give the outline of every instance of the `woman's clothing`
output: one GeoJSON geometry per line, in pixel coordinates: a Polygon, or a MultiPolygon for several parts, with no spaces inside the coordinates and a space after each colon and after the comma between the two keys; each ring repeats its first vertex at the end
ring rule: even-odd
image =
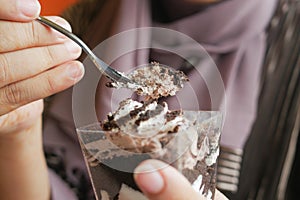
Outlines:
{"type": "MultiPolygon", "coordinates": [[[[155,61],[168,65],[186,72],[190,79],[189,89],[179,95],[179,100],[174,98],[163,99],[176,108],[180,105],[183,109],[204,110],[216,110],[221,109],[226,115],[221,144],[224,148],[232,149],[242,157],[242,151],[250,133],[256,114],[261,71],[265,50],[265,30],[270,20],[276,5],[276,0],[258,0],[246,1],[234,0],[226,1],[207,7],[199,7],[199,11],[185,12],[184,16],[172,12],[172,8],[180,12],[183,1],[169,7],[165,5],[171,1],[157,1],[151,6],[149,1],[144,0],[118,1],[98,0],[100,1],[87,1],[86,6],[95,9],[95,12],[88,13],[85,20],[85,16],[78,16],[66,15],[72,18],[74,29],[90,46],[95,47],[106,38],[130,29],[150,27],[159,27],[175,31],[180,34],[163,35],[159,32],[158,36],[151,29],[135,33],[125,40],[118,40],[113,47],[107,45],[106,54],[101,58],[119,70],[125,72],[131,70],[135,66],[155,61]],[[142,49],[130,52],[118,57],[117,47],[125,46],[129,49],[133,49],[151,44],[156,44],[157,49],[142,49]],[[217,68],[221,76],[225,92],[216,83],[219,77],[213,71],[217,68]],[[151,9],[158,9],[160,2],[166,15],[151,12],[151,9]],[[207,56],[199,44],[208,52],[211,58],[207,56]],[[80,25],[85,29],[89,32],[80,31],[80,25]],[[178,52],[182,57],[169,52],[178,52]]],[[[89,184],[87,171],[82,157],[75,130],[75,124],[78,126],[93,122],[94,118],[83,110],[81,121],[73,118],[75,102],[72,109],[72,88],[53,97],[46,115],[44,127],[44,139],[46,155],[50,168],[50,175],[52,182],[53,199],[76,199],[75,193],[79,194],[79,198],[84,199],[92,198],[92,192],[89,184]]],[[[112,90],[103,86],[107,80],[101,79],[97,88],[95,105],[97,112],[97,116],[100,120],[104,118],[106,114],[117,106],[119,100],[111,100],[115,95],[112,90]]],[[[219,188],[234,192],[238,188],[226,187],[220,183],[219,188]]],[[[84,5],[80,9],[85,10],[84,5]]],[[[93,67],[87,66],[87,70],[93,67]]]]}

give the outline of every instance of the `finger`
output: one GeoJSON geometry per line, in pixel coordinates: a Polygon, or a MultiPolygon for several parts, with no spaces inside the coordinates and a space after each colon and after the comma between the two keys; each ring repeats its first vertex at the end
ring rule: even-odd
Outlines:
{"type": "Polygon", "coordinates": [[[43,100],[38,100],[20,107],[17,109],[4,115],[0,116],[0,133],[3,134],[15,133],[18,130],[24,130],[29,127],[34,123],[36,122],[35,120],[42,114],[43,108],[43,100]]]}
{"type": "Polygon", "coordinates": [[[79,57],[81,53],[81,49],[78,45],[71,41],[66,42],[66,43],[49,46],[33,48],[26,49],[13,52],[6,53],[0,54],[0,88],[7,85],[30,77],[40,73],[54,66],[56,66],[79,57]]]}
{"type": "Polygon", "coordinates": [[[0,0],[0,19],[6,20],[19,21],[26,21],[31,20],[35,18],[39,15],[41,8],[41,7],[38,0],[0,0]]]}
{"type": "MultiPolygon", "coordinates": [[[[63,42],[68,38],[60,33],[36,21],[29,22],[25,23],[5,21],[0,21],[0,31],[1,35],[0,46],[0,52],[5,52],[22,49],[30,47],[41,46],[49,45],[63,42]]],[[[71,26],[67,21],[60,17],[52,16],[47,18],[63,27],[71,32],[71,26]]]]}
{"type": "Polygon", "coordinates": [[[77,82],[83,77],[84,71],[83,65],[77,61],[70,61],[52,69],[42,73],[32,78],[28,79],[18,82],[14,83],[0,89],[0,116],[9,112],[21,106],[36,100],[41,99],[61,91],[73,85],[77,82]]]}
{"type": "Polygon", "coordinates": [[[190,200],[202,200],[206,199],[197,192],[195,191],[187,179],[174,168],[160,161],[156,160],[148,160],[143,162],[136,168],[134,177],[137,184],[146,196],[151,200],[183,200],[181,199],[190,200]]]}

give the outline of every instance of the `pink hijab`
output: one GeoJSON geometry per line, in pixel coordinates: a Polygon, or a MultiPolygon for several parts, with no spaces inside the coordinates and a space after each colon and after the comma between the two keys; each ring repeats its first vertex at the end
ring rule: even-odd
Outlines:
{"type": "MultiPolygon", "coordinates": [[[[265,30],[272,15],[276,4],[276,0],[253,0],[249,1],[235,0],[225,1],[209,7],[200,12],[192,14],[168,23],[161,23],[152,21],[149,0],[131,0],[130,3],[121,0],[120,10],[116,11],[117,19],[111,26],[111,35],[137,28],[148,27],[161,27],[184,34],[187,40],[166,35],[161,38],[157,38],[149,31],[131,32],[130,40],[126,37],[121,37],[115,42],[97,51],[101,58],[119,70],[126,72],[137,66],[147,63],[152,60],[186,71],[190,79],[189,91],[180,93],[180,105],[185,109],[217,110],[221,109],[226,115],[221,141],[221,145],[237,149],[242,149],[247,139],[256,116],[257,102],[259,92],[260,76],[265,49],[265,30]],[[211,90],[206,86],[207,81],[196,69],[203,69],[208,77],[215,68],[214,62],[222,78],[222,84],[225,89],[225,93],[218,83],[213,90],[218,99],[211,100],[211,90]],[[121,56],[118,50],[125,46],[132,50],[153,42],[163,49],[170,49],[183,54],[185,59],[164,50],[156,49],[145,49],[127,53],[121,56]],[[199,43],[208,52],[211,58],[199,54],[199,43]]],[[[116,92],[104,86],[106,79],[101,79],[98,86],[98,80],[99,74],[88,60],[84,62],[87,70],[85,79],[79,83],[83,86],[77,86],[73,92],[73,117],[77,126],[95,122],[95,117],[90,115],[91,110],[85,106],[91,103],[85,99],[95,100],[95,106],[98,112],[98,118],[103,119],[108,112],[116,108],[119,98],[112,99],[116,92]],[[90,86],[86,85],[86,79],[96,78],[97,94],[76,93],[76,88],[80,87],[90,91],[90,86]],[[77,100],[81,98],[86,100],[77,100]]],[[[72,91],[69,90],[55,96],[50,112],[52,116],[58,120],[65,131],[69,132],[71,137],[76,138],[72,116],[72,108],[70,103],[72,96],[72,91]]],[[[166,100],[174,108],[178,107],[178,100],[171,98],[166,100]]],[[[169,9],[179,9],[175,2],[169,9]]],[[[213,77],[209,80],[212,85],[217,80],[213,77]]],[[[53,136],[47,141],[56,140],[53,136]]],[[[58,137],[59,133],[54,136],[58,137]]]]}

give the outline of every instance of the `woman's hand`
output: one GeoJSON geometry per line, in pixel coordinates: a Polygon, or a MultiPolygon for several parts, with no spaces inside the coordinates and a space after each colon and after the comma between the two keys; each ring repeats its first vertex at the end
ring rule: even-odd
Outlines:
{"type": "MultiPolygon", "coordinates": [[[[192,187],[188,180],[173,167],[169,166],[162,162],[157,160],[148,160],[143,162],[136,168],[134,177],[137,184],[146,196],[151,200],[183,200],[206,200],[206,198],[201,195],[192,187]]],[[[215,200],[228,200],[225,196],[218,191],[216,191],[215,200]]]]}
{"type": "MultiPolygon", "coordinates": [[[[83,75],[83,65],[79,62],[74,60],[81,54],[81,49],[74,43],[59,33],[41,24],[33,19],[39,15],[40,6],[37,0],[0,0],[0,33],[1,37],[0,44],[0,137],[9,132],[14,132],[18,129],[21,130],[32,125],[40,115],[42,111],[42,103],[41,99],[63,90],[75,84],[83,75]],[[26,109],[21,108],[26,104],[26,109]]],[[[57,17],[51,17],[52,20],[70,30],[70,26],[64,19],[57,17]]]]}
{"type": "MultiPolygon", "coordinates": [[[[73,42],[57,32],[33,20],[39,15],[40,7],[38,0],[0,0],[0,116],[0,199],[10,200],[19,199],[33,199],[46,200],[50,199],[50,190],[47,167],[43,151],[42,142],[41,114],[43,110],[43,103],[42,99],[53,94],[63,90],[73,85],[80,80],[84,73],[83,66],[80,62],[74,60],[81,54],[81,49],[73,42]]],[[[70,26],[64,19],[57,17],[51,17],[52,20],[70,30],[70,26]]]]}

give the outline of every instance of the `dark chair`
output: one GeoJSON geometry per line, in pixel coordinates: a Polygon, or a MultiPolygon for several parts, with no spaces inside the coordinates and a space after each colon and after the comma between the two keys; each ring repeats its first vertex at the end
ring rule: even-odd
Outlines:
{"type": "MultiPolygon", "coordinates": [[[[299,188],[300,172],[300,154],[300,149],[298,136],[300,128],[300,0],[279,0],[278,7],[270,24],[268,31],[268,44],[261,81],[261,88],[259,101],[257,118],[255,122],[250,136],[243,151],[231,152],[241,164],[241,169],[234,169],[232,175],[227,177],[227,181],[219,180],[218,185],[221,190],[232,200],[245,200],[249,199],[262,200],[269,200],[298,199],[294,193],[299,188]]],[[[221,151],[221,158],[228,153],[228,150],[223,148],[221,151]]],[[[225,168],[220,160],[220,169],[225,168]]],[[[226,166],[229,170],[231,166],[226,166]]]]}

